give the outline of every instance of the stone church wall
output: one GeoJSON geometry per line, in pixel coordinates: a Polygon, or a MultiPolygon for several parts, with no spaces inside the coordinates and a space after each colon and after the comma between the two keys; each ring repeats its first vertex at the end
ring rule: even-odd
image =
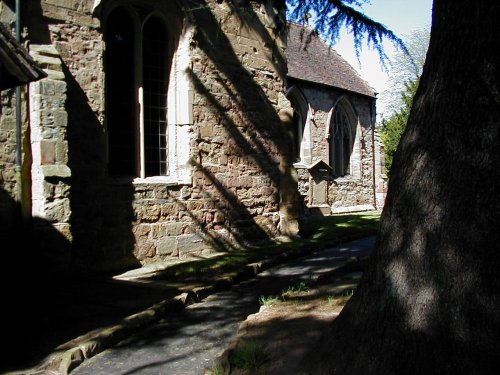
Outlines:
{"type": "MultiPolygon", "coordinates": [[[[166,2],[143,0],[141,4],[171,8],[175,27],[180,31],[170,79],[175,94],[169,97],[169,108],[175,108],[175,116],[169,116],[169,144],[173,174],[168,179],[112,177],[108,172],[108,135],[106,119],[105,54],[103,20],[109,6],[135,2],[131,0],[43,0],[23,2],[23,16],[30,53],[48,74],[47,78],[29,85],[24,94],[24,203],[32,212],[36,239],[42,251],[67,270],[102,270],[131,267],[166,259],[186,257],[224,249],[232,249],[257,241],[297,232],[297,206],[313,206],[313,179],[306,166],[290,167],[290,134],[280,117],[291,106],[284,96],[286,81],[284,1],[263,0],[246,2],[210,0],[166,2]]],[[[310,150],[313,161],[322,160],[328,163],[328,143],[325,137],[329,111],[342,95],[355,109],[359,121],[352,157],[352,174],[345,177],[328,179],[325,194],[329,208],[340,211],[375,205],[375,190],[378,207],[383,202],[385,183],[377,177],[383,172],[383,160],[376,158],[373,166],[374,146],[381,145],[372,129],[372,98],[301,83],[301,89],[312,109],[310,150]]],[[[15,98],[11,91],[3,91],[0,124],[0,194],[1,223],[8,227],[16,193],[14,113],[15,98]]],[[[13,12],[1,2],[0,21],[11,24],[13,12]]]]}
{"type": "Polygon", "coordinates": [[[17,194],[16,183],[16,172],[15,168],[16,162],[16,133],[15,104],[16,99],[14,94],[15,89],[2,91],[0,97],[0,157],[0,240],[2,240],[13,230],[14,226],[13,219],[16,207],[15,198],[17,194]]]}
{"type": "MultiPolygon", "coordinates": [[[[301,89],[311,108],[310,120],[312,161],[322,160],[329,164],[329,143],[326,137],[330,111],[340,99],[347,100],[355,113],[357,124],[356,136],[350,162],[351,170],[349,175],[342,177],[330,176],[328,183],[327,201],[324,206],[328,205],[333,213],[376,208],[374,182],[381,180],[378,172],[374,180],[373,156],[380,150],[374,150],[373,107],[374,99],[353,93],[346,92],[326,86],[314,85],[302,82],[298,83],[291,80],[290,85],[295,84],[301,89]]],[[[298,165],[299,185],[299,191],[308,206],[313,207],[313,182],[312,177],[307,167],[298,165]]]]}
{"type": "MultiPolygon", "coordinates": [[[[279,2],[253,1],[235,6],[236,2],[208,0],[201,2],[191,10],[183,10],[182,29],[186,40],[180,42],[185,68],[181,73],[190,77],[188,90],[192,90],[192,124],[179,124],[176,139],[179,156],[186,152],[189,163],[180,165],[180,183],[166,183],[136,179],[119,179],[108,177],[105,101],[104,43],[99,15],[91,12],[98,2],[88,0],[43,0],[39,2],[25,2],[23,11],[32,55],[45,70],[50,72],[49,77],[30,86],[30,121],[33,155],[31,202],[35,219],[35,230],[41,241],[53,249],[58,246],[63,250],[54,253],[74,266],[95,269],[128,267],[172,257],[181,257],[245,244],[250,239],[267,239],[280,233],[280,187],[287,171],[283,156],[282,126],[277,114],[279,110],[278,96],[284,89],[285,62],[283,57],[284,5],[279,2]],[[44,241],[48,226],[60,234],[55,241],[44,241]]],[[[0,134],[2,187],[11,195],[13,180],[12,171],[11,106],[8,96],[2,94],[3,106],[0,134]]],[[[108,2],[101,0],[101,8],[108,2]]]]}

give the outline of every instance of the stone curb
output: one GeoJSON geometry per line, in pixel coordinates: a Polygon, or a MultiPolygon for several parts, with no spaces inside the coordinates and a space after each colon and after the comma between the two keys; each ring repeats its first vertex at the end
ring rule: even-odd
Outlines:
{"type": "MultiPolygon", "coordinates": [[[[22,374],[29,375],[67,375],[85,361],[120,342],[134,333],[158,321],[170,313],[182,310],[189,305],[200,301],[212,294],[229,288],[233,285],[256,276],[267,269],[299,257],[347,242],[368,236],[364,235],[355,235],[326,243],[297,249],[262,261],[246,265],[235,276],[223,278],[212,285],[195,288],[170,299],[157,303],[142,311],[124,318],[118,324],[93,332],[84,335],[59,346],[60,350],[54,353],[44,360],[42,364],[31,370],[16,371],[7,373],[6,375],[18,375],[22,374]]],[[[236,338],[216,361],[221,366],[229,372],[229,356],[237,342],[236,338]]]]}

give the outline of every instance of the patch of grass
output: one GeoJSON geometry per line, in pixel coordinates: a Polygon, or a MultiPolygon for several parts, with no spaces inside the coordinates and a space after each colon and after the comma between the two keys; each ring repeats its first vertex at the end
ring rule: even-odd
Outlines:
{"type": "Polygon", "coordinates": [[[209,280],[222,274],[226,274],[240,270],[241,266],[269,258],[281,254],[319,243],[324,243],[349,239],[355,236],[362,236],[376,233],[380,217],[380,212],[371,212],[367,213],[361,213],[309,218],[300,221],[300,238],[284,242],[270,242],[258,246],[233,248],[208,258],[193,259],[172,265],[150,278],[155,279],[174,279],[188,281],[193,279],[200,280],[209,280]]]}
{"type": "Polygon", "coordinates": [[[283,290],[281,296],[284,299],[290,297],[295,294],[300,293],[304,293],[309,291],[309,287],[305,282],[301,281],[301,282],[288,286],[288,288],[283,290]]]}
{"type": "Polygon", "coordinates": [[[280,302],[280,300],[278,297],[274,296],[260,296],[259,298],[259,302],[261,306],[271,306],[280,302]]]}
{"type": "Polygon", "coordinates": [[[269,358],[265,350],[265,346],[263,343],[256,341],[250,341],[241,343],[238,347],[232,354],[229,359],[232,366],[243,370],[250,374],[254,374],[267,362],[269,358]]]}
{"type": "Polygon", "coordinates": [[[309,291],[309,288],[305,282],[302,281],[294,285],[290,285],[286,290],[285,292],[290,292],[288,293],[295,292],[305,292],[309,291]]]}
{"type": "Polygon", "coordinates": [[[309,286],[305,282],[301,281],[301,282],[296,283],[289,286],[286,289],[282,290],[280,297],[274,296],[259,296],[259,302],[261,306],[271,306],[281,302],[285,302],[289,298],[295,294],[300,293],[304,293],[309,291],[309,286]]]}
{"type": "Polygon", "coordinates": [[[314,217],[301,220],[300,225],[300,233],[303,237],[315,242],[336,240],[345,237],[356,235],[368,235],[376,233],[380,220],[380,212],[369,212],[367,213],[346,214],[321,217],[314,217]]]}
{"type": "Polygon", "coordinates": [[[211,368],[206,370],[204,374],[205,375],[224,375],[224,368],[220,365],[215,365],[211,368]]]}

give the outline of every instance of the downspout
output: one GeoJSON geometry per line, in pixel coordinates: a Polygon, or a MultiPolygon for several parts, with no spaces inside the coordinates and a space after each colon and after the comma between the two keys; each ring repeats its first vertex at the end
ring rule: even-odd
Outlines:
{"type": "MultiPolygon", "coordinates": [[[[16,88],[16,106],[15,110],[16,114],[16,153],[15,162],[16,184],[16,200],[22,213],[22,126],[21,121],[22,123],[21,115],[22,117],[21,108],[21,87],[18,85],[16,88]]],[[[16,0],[15,6],[16,20],[15,24],[16,40],[19,43],[21,43],[21,0],[16,0]]]]}

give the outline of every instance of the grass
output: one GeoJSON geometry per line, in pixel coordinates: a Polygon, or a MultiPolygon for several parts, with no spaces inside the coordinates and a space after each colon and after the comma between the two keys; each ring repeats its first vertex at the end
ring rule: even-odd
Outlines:
{"type": "Polygon", "coordinates": [[[328,241],[335,240],[355,235],[371,234],[377,232],[380,219],[380,212],[370,212],[366,213],[345,214],[321,217],[314,217],[302,220],[300,223],[300,234],[311,242],[328,241]]]}
{"type": "Polygon", "coordinates": [[[205,375],[224,375],[224,368],[220,365],[215,365],[211,368],[206,370],[205,375]]]}
{"type": "Polygon", "coordinates": [[[231,365],[235,367],[243,370],[250,374],[254,374],[265,364],[268,359],[268,356],[265,351],[265,346],[263,343],[256,341],[247,341],[249,342],[244,342],[238,346],[238,348],[234,351],[230,357],[230,361],[231,365]]]}
{"type": "Polygon", "coordinates": [[[278,297],[274,296],[260,296],[259,298],[259,302],[261,306],[271,306],[275,304],[280,302],[280,300],[278,297]]]}
{"type": "Polygon", "coordinates": [[[300,282],[294,285],[291,285],[286,289],[282,291],[282,295],[300,292],[306,292],[310,289],[309,288],[305,282],[300,282]]]}
{"type": "Polygon", "coordinates": [[[305,282],[300,282],[293,285],[288,286],[287,288],[283,290],[280,297],[274,296],[259,296],[259,302],[261,306],[271,306],[286,300],[291,296],[298,293],[303,293],[309,291],[309,287],[307,286],[305,282]]]}
{"type": "Polygon", "coordinates": [[[368,212],[309,218],[300,221],[300,237],[287,242],[270,242],[264,245],[234,249],[209,258],[197,259],[187,261],[170,266],[158,275],[157,279],[177,279],[188,280],[192,278],[205,279],[225,273],[230,273],[241,269],[241,266],[269,258],[276,255],[301,249],[324,243],[332,243],[357,237],[366,236],[376,233],[380,218],[380,212],[368,212]]]}

